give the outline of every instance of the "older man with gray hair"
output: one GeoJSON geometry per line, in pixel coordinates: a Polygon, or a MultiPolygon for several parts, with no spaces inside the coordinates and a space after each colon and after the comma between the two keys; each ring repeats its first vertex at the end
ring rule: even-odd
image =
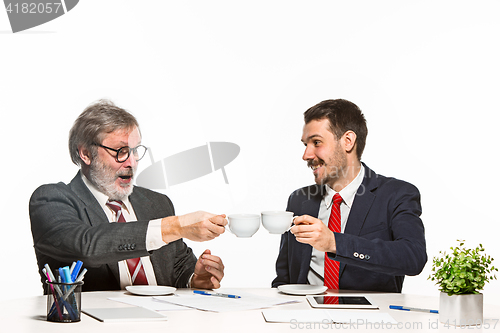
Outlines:
{"type": "Polygon", "coordinates": [[[109,101],[101,100],[87,107],[75,122],[70,132],[69,148],[72,161],[81,169],[69,184],[62,183],[42,185],[33,194],[30,200],[29,209],[34,246],[42,282],[46,279],[42,269],[46,263],[55,268],[70,265],[73,261],[82,260],[87,270],[83,290],[111,290],[122,289],[130,285],[160,285],[211,289],[219,287],[224,274],[224,266],[221,259],[207,250],[197,259],[182,239],[186,238],[195,241],[208,241],[224,233],[226,223],[225,216],[201,212],[175,216],[173,204],[167,196],[144,188],[133,185],[139,160],[145,155],[147,148],[141,144],[141,135],[138,122],[133,115],[109,101]]]}

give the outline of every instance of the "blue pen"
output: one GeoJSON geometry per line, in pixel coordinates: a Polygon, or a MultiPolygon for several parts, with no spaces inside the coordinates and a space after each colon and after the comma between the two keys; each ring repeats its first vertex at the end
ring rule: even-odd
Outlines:
{"type": "Polygon", "coordinates": [[[63,282],[68,283],[73,283],[73,280],[72,280],[69,266],[65,266],[64,268],[63,266],[63,271],[64,277],[63,282]]]}
{"type": "Polygon", "coordinates": [[[438,310],[425,309],[419,308],[408,307],[404,306],[390,305],[389,308],[391,309],[407,311],[414,311],[421,312],[434,313],[438,314],[439,313],[438,310]]]}
{"type": "Polygon", "coordinates": [[[61,267],[57,270],[59,271],[59,275],[58,280],[59,278],[59,283],[66,283],[66,278],[62,267],[61,267]]]}
{"type": "Polygon", "coordinates": [[[71,272],[71,278],[73,282],[76,281],[77,278],[81,268],[83,264],[82,261],[77,261],[72,271],[71,272]]]}
{"type": "MultiPolygon", "coordinates": [[[[63,299],[66,300],[71,293],[77,288],[77,285],[73,285],[63,296],[63,299]]],[[[85,273],[86,275],[87,270],[88,269],[84,268],[81,273],[74,282],[80,282],[83,280],[85,273]]]]}
{"type": "Polygon", "coordinates": [[[201,295],[215,296],[219,297],[234,298],[234,299],[241,298],[241,296],[228,294],[218,293],[210,293],[205,291],[195,290],[194,289],[193,293],[201,295]]]}

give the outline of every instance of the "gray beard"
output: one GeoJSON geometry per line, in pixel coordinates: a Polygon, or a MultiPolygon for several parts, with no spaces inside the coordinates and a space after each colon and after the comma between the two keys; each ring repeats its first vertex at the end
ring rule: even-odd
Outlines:
{"type": "MultiPolygon", "coordinates": [[[[110,168],[105,166],[99,159],[94,159],[90,166],[89,171],[89,179],[99,191],[103,193],[108,196],[110,200],[118,200],[122,201],[126,199],[133,192],[133,188],[132,181],[126,186],[120,186],[115,184],[116,178],[117,180],[119,174],[113,172],[110,168]]],[[[135,172],[135,168],[133,171],[135,172]]]]}

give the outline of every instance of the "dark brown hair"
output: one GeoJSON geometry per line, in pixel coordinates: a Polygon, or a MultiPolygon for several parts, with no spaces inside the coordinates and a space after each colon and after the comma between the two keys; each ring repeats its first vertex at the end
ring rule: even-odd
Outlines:
{"type": "Polygon", "coordinates": [[[358,106],[351,102],[343,99],[337,99],[333,100],[326,100],[319,103],[308,109],[304,114],[305,125],[314,120],[328,119],[330,123],[330,129],[338,141],[345,132],[351,130],[356,134],[356,153],[359,160],[360,160],[365,146],[368,131],[365,118],[358,106]]]}

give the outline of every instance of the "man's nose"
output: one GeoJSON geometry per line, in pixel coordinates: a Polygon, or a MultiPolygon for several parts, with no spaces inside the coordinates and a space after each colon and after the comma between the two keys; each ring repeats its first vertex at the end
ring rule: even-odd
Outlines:
{"type": "Polygon", "coordinates": [[[305,161],[314,159],[314,155],[313,150],[308,144],[305,148],[304,155],[303,153],[302,159],[305,161]]]}
{"type": "Polygon", "coordinates": [[[138,162],[135,158],[134,154],[132,152],[125,162],[123,162],[123,166],[125,167],[129,167],[134,168],[138,166],[138,162]]]}

